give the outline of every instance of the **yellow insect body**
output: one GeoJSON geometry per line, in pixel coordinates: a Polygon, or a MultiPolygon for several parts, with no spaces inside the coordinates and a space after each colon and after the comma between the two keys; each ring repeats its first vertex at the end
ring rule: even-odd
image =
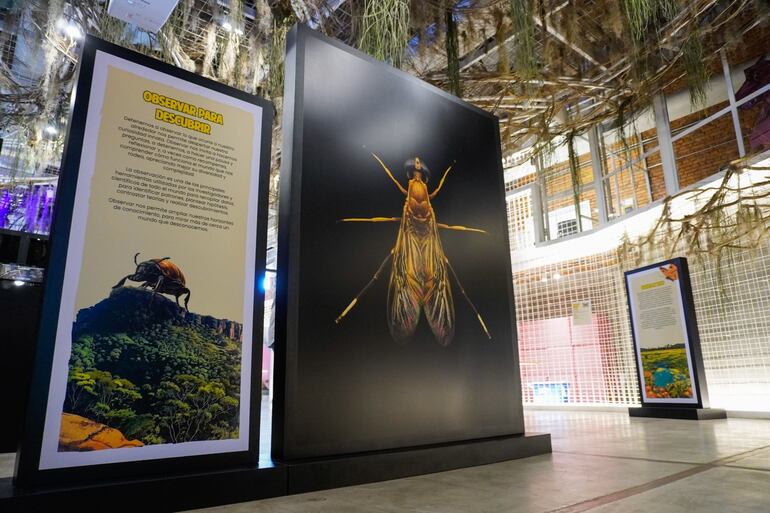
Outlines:
{"type": "Polygon", "coordinates": [[[401,222],[395,245],[369,282],[336,319],[337,324],[352,310],[362,296],[379,277],[388,261],[392,259],[388,290],[387,319],[391,336],[397,341],[402,341],[414,334],[423,313],[438,343],[445,346],[451,342],[455,331],[455,310],[449,275],[453,275],[461,292],[476,315],[487,337],[491,337],[481,316],[466,294],[445,254],[438,232],[438,228],[486,233],[482,230],[460,226],[451,226],[437,222],[430,200],[438,194],[452,166],[447,168],[437,188],[430,194],[426,185],[429,171],[418,158],[407,162],[409,181],[406,189],[398,182],[381,159],[373,154],[391,179],[406,197],[401,217],[347,218],[342,222],[401,222]]]}

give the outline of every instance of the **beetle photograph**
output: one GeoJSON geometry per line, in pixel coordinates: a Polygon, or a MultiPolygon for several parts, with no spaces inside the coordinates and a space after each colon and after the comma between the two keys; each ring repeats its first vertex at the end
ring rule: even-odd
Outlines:
{"type": "Polygon", "coordinates": [[[185,310],[189,312],[188,306],[190,297],[190,291],[186,286],[185,276],[177,265],[171,262],[171,257],[147,260],[140,263],[136,261],[140,253],[134,255],[135,272],[122,278],[112,289],[122,287],[126,281],[143,282],[140,287],[145,288],[152,288],[153,294],[151,302],[156,293],[173,295],[179,307],[179,297],[185,294],[184,305],[185,310]]]}
{"type": "Polygon", "coordinates": [[[243,325],[238,322],[189,311],[191,292],[181,266],[170,257],[141,259],[141,251],[133,254],[134,270],[109,288],[101,289],[108,295],[94,304],[77,311],[72,330],[72,344],[66,394],[61,414],[58,452],[79,452],[132,448],[170,443],[232,439],[238,437],[240,394],[239,371],[241,363],[243,325]]]}

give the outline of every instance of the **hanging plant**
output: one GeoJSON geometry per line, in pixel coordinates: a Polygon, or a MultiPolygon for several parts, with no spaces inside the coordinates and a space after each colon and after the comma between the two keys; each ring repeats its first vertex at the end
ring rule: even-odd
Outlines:
{"type": "Polygon", "coordinates": [[[509,35],[510,27],[503,11],[499,9],[495,9],[493,12],[495,27],[495,31],[494,35],[495,41],[498,47],[498,72],[501,74],[509,74],[511,70],[509,58],[509,52],[505,46],[505,42],[509,35]]]}
{"type": "Polygon", "coordinates": [[[710,72],[707,65],[707,58],[704,51],[700,36],[700,31],[696,29],[692,31],[685,41],[682,47],[681,54],[682,63],[686,74],[687,84],[692,106],[704,106],[706,102],[708,84],[710,77],[710,72]]]}
{"type": "Polygon", "coordinates": [[[409,38],[410,9],[409,0],[366,0],[364,10],[360,22],[360,34],[357,48],[379,60],[388,61],[395,67],[400,67],[409,38]]]}
{"type": "Polygon", "coordinates": [[[158,33],[157,38],[161,52],[161,56],[164,61],[189,71],[195,71],[196,67],[195,62],[187,54],[183,49],[180,41],[185,25],[185,20],[189,14],[192,4],[189,0],[185,0],[177,5],[166,23],[158,33]]]}
{"type": "Polygon", "coordinates": [[[522,78],[532,78],[536,76],[538,63],[536,51],[536,41],[534,15],[534,0],[510,0],[510,14],[515,41],[515,68],[522,78]]]}
{"type": "Polygon", "coordinates": [[[654,23],[658,8],[659,2],[656,0],[621,0],[622,9],[627,21],[633,41],[638,43],[644,41],[648,33],[648,29],[654,23]]]}
{"type": "Polygon", "coordinates": [[[574,139],[576,135],[574,130],[567,135],[567,145],[573,197],[573,201],[575,206],[578,229],[579,232],[582,232],[582,216],[580,210],[580,195],[582,190],[580,172],[580,167],[578,158],[574,143],[574,139]]]}
{"type": "Polygon", "coordinates": [[[217,73],[219,80],[230,85],[235,85],[237,80],[236,75],[237,71],[236,62],[241,50],[241,41],[243,33],[241,26],[241,20],[243,20],[243,0],[231,0],[230,5],[230,9],[228,17],[232,28],[226,32],[224,45],[222,46],[217,73]]]}
{"type": "Polygon", "coordinates": [[[718,185],[684,191],[665,199],[661,214],[654,225],[647,234],[633,240],[626,237],[618,250],[619,259],[627,265],[639,265],[657,258],[661,250],[668,259],[678,253],[683,253],[701,262],[708,258],[714,261],[717,280],[720,291],[724,293],[722,278],[723,268],[730,265],[730,259],[735,251],[755,250],[766,242],[770,228],[769,204],[770,194],[770,179],[764,177],[747,184],[735,179],[745,170],[764,171],[769,169],[749,165],[750,157],[730,164],[718,185]],[[681,215],[674,214],[673,203],[681,196],[689,197],[691,201],[699,200],[692,212],[681,215]]]}
{"type": "Polygon", "coordinates": [[[461,97],[462,95],[460,79],[459,50],[458,31],[457,24],[454,13],[451,9],[446,9],[445,14],[446,31],[445,40],[447,63],[447,73],[449,81],[449,91],[456,96],[461,97]]]}
{"type": "Polygon", "coordinates": [[[274,24],[272,37],[267,57],[268,74],[266,84],[266,97],[274,102],[283,96],[284,74],[284,54],[286,42],[286,36],[292,23],[292,19],[288,18],[283,22],[274,24]]]}

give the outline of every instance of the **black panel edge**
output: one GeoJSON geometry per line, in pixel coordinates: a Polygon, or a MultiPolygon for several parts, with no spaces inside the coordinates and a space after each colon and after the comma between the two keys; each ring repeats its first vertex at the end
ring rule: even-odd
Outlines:
{"type": "Polygon", "coordinates": [[[78,511],[88,504],[109,504],[110,511],[144,511],[158,513],[195,509],[282,496],[287,494],[287,469],[283,467],[239,469],[182,476],[174,476],[148,480],[137,480],[101,483],[97,485],[47,488],[14,492],[10,478],[0,479],[0,509],[5,513],[24,513],[32,511],[78,511]]]}
{"type": "Polygon", "coordinates": [[[271,446],[272,458],[279,460],[285,457],[286,433],[291,424],[286,405],[292,399],[287,384],[293,382],[293,374],[287,365],[294,360],[286,354],[294,351],[298,318],[297,311],[298,261],[299,245],[299,216],[294,214],[299,211],[300,193],[302,133],[301,129],[303,76],[304,42],[296,25],[287,33],[284,81],[284,106],[282,124],[283,137],[281,155],[279,206],[279,219],[275,305],[275,317],[272,432],[271,446]]]}
{"type": "Polygon", "coordinates": [[[544,454],[552,453],[550,434],[530,434],[508,436],[397,450],[382,451],[342,457],[335,457],[289,465],[288,494],[294,494],[408,477],[494,463],[544,454]]]}
{"type": "Polygon", "coordinates": [[[306,37],[312,37],[327,43],[343,51],[356,57],[378,66],[387,71],[409,81],[415,85],[423,87],[440,96],[468,109],[491,118],[497,119],[496,115],[477,106],[465,101],[458,97],[411,74],[394,67],[388,63],[377,59],[336,39],[324,35],[318,31],[311,28],[301,23],[294,26],[292,31],[297,30],[299,39],[306,37]]]}

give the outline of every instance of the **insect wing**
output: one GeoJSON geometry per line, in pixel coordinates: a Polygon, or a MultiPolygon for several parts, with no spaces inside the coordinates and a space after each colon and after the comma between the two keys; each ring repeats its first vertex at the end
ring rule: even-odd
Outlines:
{"type": "Polygon", "coordinates": [[[437,231],[437,227],[433,221],[427,235],[418,235],[409,216],[404,214],[395,247],[388,292],[388,322],[392,337],[399,342],[413,335],[423,310],[429,325],[437,341],[446,347],[451,341],[454,334],[454,306],[443,249],[437,231]]]}
{"type": "Polygon", "coordinates": [[[427,320],[436,339],[441,345],[446,346],[451,342],[454,335],[455,323],[455,313],[445,254],[438,233],[438,229],[434,221],[431,228],[432,236],[427,239],[424,250],[425,261],[427,266],[424,282],[424,310],[427,320]]]}
{"type": "Polygon", "coordinates": [[[402,219],[393,254],[393,261],[389,282],[387,307],[387,319],[391,335],[395,341],[403,341],[414,333],[420,316],[423,290],[417,271],[420,249],[416,239],[410,228],[408,220],[405,215],[402,219]]]}
{"type": "Polygon", "coordinates": [[[186,284],[186,279],[180,268],[169,260],[162,260],[157,264],[160,269],[165,277],[176,281],[184,285],[186,284]]]}

